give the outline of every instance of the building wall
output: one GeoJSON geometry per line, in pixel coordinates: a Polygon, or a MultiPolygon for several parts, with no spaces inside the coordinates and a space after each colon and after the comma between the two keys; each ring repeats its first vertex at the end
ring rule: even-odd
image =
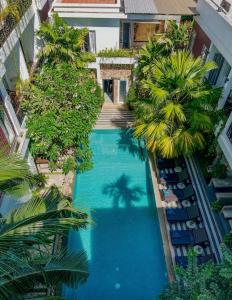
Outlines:
{"type": "Polygon", "coordinates": [[[199,12],[199,16],[196,17],[196,20],[199,25],[219,51],[225,58],[230,65],[232,65],[232,19],[222,13],[218,12],[217,8],[213,6],[211,1],[207,0],[199,0],[197,6],[197,11],[199,12]]]}
{"type": "Polygon", "coordinates": [[[95,31],[96,33],[96,48],[97,52],[98,52],[104,49],[109,48],[118,49],[119,47],[120,25],[120,20],[118,19],[89,19],[69,18],[64,18],[65,21],[71,26],[79,28],[83,28],[87,27],[90,31],[95,31]]]}
{"type": "Polygon", "coordinates": [[[201,56],[205,48],[209,49],[210,47],[211,41],[210,39],[202,29],[199,25],[199,24],[195,22],[194,27],[194,40],[195,38],[194,44],[192,50],[193,55],[196,57],[201,56]]]}

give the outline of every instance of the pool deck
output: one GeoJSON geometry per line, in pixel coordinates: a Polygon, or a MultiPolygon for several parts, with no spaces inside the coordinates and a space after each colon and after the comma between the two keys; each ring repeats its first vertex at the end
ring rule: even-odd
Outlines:
{"type": "Polygon", "coordinates": [[[167,222],[165,212],[162,204],[162,200],[160,192],[158,183],[156,170],[157,170],[155,163],[154,157],[150,152],[149,154],[149,161],[151,173],[153,188],[155,195],[156,206],[159,220],[160,228],[163,244],[164,253],[167,269],[169,281],[174,281],[175,279],[174,273],[173,270],[173,264],[171,252],[170,247],[171,244],[167,230],[167,222]]]}

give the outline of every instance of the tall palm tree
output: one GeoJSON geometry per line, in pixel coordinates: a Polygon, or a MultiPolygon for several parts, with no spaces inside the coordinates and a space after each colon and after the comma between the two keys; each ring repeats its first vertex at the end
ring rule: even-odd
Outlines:
{"type": "Polygon", "coordinates": [[[164,157],[168,158],[192,154],[195,150],[203,148],[205,144],[205,134],[213,130],[216,106],[221,90],[217,89],[213,89],[206,83],[204,79],[207,73],[217,66],[212,62],[206,64],[199,58],[195,59],[190,53],[184,51],[172,52],[169,56],[159,58],[154,61],[151,74],[144,79],[141,84],[144,93],[142,97],[137,101],[135,106],[137,118],[135,129],[135,135],[138,137],[144,137],[148,148],[152,151],[158,152],[164,157]]]}
{"type": "Polygon", "coordinates": [[[39,54],[39,57],[45,59],[49,62],[55,64],[61,61],[65,61],[75,63],[79,66],[83,68],[85,62],[92,57],[89,53],[83,51],[85,40],[88,33],[88,29],[78,29],[71,27],[69,27],[67,23],[55,13],[52,17],[53,17],[52,22],[46,22],[41,25],[40,29],[37,34],[41,38],[44,43],[42,49],[39,54]]]}
{"type": "MultiPolygon", "coordinates": [[[[54,238],[60,235],[65,236],[71,230],[78,230],[86,227],[89,222],[88,217],[85,213],[81,212],[74,208],[70,200],[61,195],[57,188],[52,188],[47,193],[42,196],[34,196],[27,202],[0,219],[0,299],[31,299],[38,298],[38,295],[42,295],[44,299],[53,299],[52,294],[56,296],[56,288],[61,284],[66,283],[72,287],[76,287],[87,279],[88,275],[86,254],[83,252],[69,253],[65,246],[58,252],[53,252],[54,238]]],[[[27,182],[30,177],[30,173],[26,162],[14,154],[8,155],[1,149],[0,162],[0,191],[10,192],[13,185],[13,190],[17,189],[22,182],[27,182]]],[[[54,297],[55,299],[62,299],[58,297],[54,297]]]]}

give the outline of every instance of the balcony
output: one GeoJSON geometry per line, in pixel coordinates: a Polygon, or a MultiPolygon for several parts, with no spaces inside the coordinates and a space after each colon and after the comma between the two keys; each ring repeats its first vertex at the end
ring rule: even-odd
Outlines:
{"type": "Polygon", "coordinates": [[[32,4],[32,0],[16,0],[15,3],[16,9],[18,13],[18,17],[13,16],[13,14],[9,12],[6,16],[1,19],[0,24],[0,47],[2,47],[4,43],[7,39],[8,37],[14,29],[22,17],[31,5],[32,4]]]}
{"type": "Polygon", "coordinates": [[[198,0],[197,6],[197,10],[200,15],[195,18],[198,24],[218,50],[220,52],[230,65],[232,65],[232,0],[198,0]]]}
{"type": "Polygon", "coordinates": [[[232,113],[231,113],[223,130],[219,136],[218,140],[220,147],[223,152],[226,159],[231,169],[232,169],[232,113]]]}

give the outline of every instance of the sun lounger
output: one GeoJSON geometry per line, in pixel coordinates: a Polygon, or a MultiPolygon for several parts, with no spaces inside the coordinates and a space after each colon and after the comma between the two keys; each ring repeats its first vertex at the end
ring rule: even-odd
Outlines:
{"type": "Polygon", "coordinates": [[[171,183],[172,182],[182,182],[188,179],[189,178],[188,173],[186,169],[185,168],[182,172],[178,173],[165,173],[164,171],[160,172],[160,176],[161,182],[163,181],[171,183]]]}
{"type": "Polygon", "coordinates": [[[194,191],[192,186],[190,185],[189,185],[183,189],[175,189],[177,190],[169,189],[164,189],[162,190],[164,198],[166,202],[170,202],[169,199],[173,199],[172,201],[184,200],[185,199],[189,198],[194,195],[194,191]]]}
{"type": "Polygon", "coordinates": [[[159,169],[172,168],[176,167],[175,166],[175,160],[173,159],[166,159],[158,158],[157,161],[157,165],[159,169]]]}
{"type": "Polygon", "coordinates": [[[192,230],[178,230],[170,231],[170,233],[171,241],[174,246],[179,245],[193,245],[200,244],[208,242],[208,238],[205,229],[196,229],[192,230]]]}
{"type": "Polygon", "coordinates": [[[200,215],[198,207],[195,205],[185,208],[167,208],[166,211],[167,220],[170,222],[186,221],[194,219],[199,217],[200,215]]]}
{"type": "MultiPolygon", "coordinates": [[[[208,254],[210,255],[198,256],[197,257],[197,261],[198,265],[200,265],[211,261],[214,262],[215,262],[215,258],[213,254],[208,254]]],[[[183,268],[187,268],[188,264],[188,261],[187,256],[176,256],[175,259],[176,264],[183,267],[183,268]]]]}
{"type": "Polygon", "coordinates": [[[174,193],[180,200],[188,198],[194,195],[194,190],[191,184],[188,185],[188,186],[183,189],[178,189],[174,190],[174,193]]]}

